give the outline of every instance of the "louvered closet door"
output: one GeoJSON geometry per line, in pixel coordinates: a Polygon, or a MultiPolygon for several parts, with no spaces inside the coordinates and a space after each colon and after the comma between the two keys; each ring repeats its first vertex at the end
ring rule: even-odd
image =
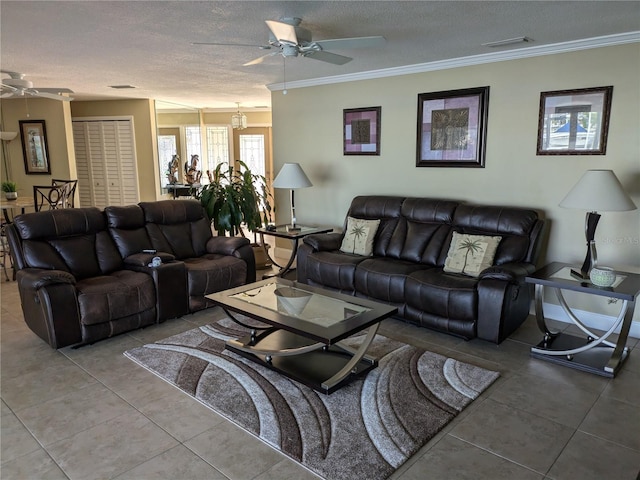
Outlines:
{"type": "Polygon", "coordinates": [[[126,205],[138,203],[139,197],[136,164],[133,122],[129,120],[85,120],[73,122],[74,140],[77,166],[79,198],[81,206],[95,206],[101,208],[111,205],[126,205]]]}

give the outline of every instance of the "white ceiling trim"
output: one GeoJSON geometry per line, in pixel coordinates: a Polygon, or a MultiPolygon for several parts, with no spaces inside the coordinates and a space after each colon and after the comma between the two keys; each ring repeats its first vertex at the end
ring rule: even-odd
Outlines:
{"type": "Polygon", "coordinates": [[[304,80],[285,82],[266,85],[270,91],[278,91],[287,89],[326,85],[372,79],[442,70],[505,61],[570,52],[588,49],[640,42],[640,31],[584,39],[573,41],[511,50],[426,63],[348,74],[304,80]]]}

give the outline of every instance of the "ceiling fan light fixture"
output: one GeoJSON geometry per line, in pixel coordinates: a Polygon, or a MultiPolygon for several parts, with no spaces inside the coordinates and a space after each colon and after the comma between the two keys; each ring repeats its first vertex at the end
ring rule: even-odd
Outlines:
{"type": "Polygon", "coordinates": [[[231,124],[233,129],[241,130],[247,128],[247,118],[245,114],[240,112],[240,103],[236,102],[238,108],[237,113],[232,115],[232,120],[231,124]]]}

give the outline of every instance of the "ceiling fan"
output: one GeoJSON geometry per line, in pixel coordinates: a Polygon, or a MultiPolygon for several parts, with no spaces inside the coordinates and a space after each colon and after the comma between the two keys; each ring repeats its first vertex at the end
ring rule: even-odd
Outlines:
{"type": "Polygon", "coordinates": [[[301,18],[282,18],[278,21],[267,20],[266,23],[270,31],[268,44],[262,45],[236,44],[220,43],[196,42],[192,45],[212,45],[245,46],[257,47],[263,50],[277,49],[277,50],[245,63],[244,67],[261,63],[268,57],[282,54],[284,58],[300,56],[337,65],[342,65],[352,60],[352,58],[327,51],[329,49],[341,49],[371,47],[378,47],[386,44],[386,39],[381,36],[357,37],[312,41],[312,32],[300,26],[301,18]]]}
{"type": "Polygon", "coordinates": [[[28,96],[33,97],[38,97],[52,99],[63,101],[71,101],[71,97],[59,95],[62,93],[75,93],[67,88],[34,88],[32,82],[24,78],[26,74],[4,70],[0,70],[0,72],[9,76],[9,78],[2,78],[0,98],[24,98],[28,96]]]}

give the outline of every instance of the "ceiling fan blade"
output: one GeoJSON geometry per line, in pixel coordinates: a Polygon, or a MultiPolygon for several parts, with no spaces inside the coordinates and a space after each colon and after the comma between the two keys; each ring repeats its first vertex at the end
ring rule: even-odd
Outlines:
{"type": "Polygon", "coordinates": [[[249,66],[259,64],[263,62],[265,58],[276,55],[277,55],[281,52],[273,52],[257,58],[242,65],[245,66],[249,66]]]}
{"type": "Polygon", "coordinates": [[[206,42],[191,42],[191,45],[203,45],[224,46],[228,46],[251,47],[255,47],[266,50],[271,49],[270,45],[247,44],[233,43],[228,43],[206,42]]]}
{"type": "Polygon", "coordinates": [[[8,92],[0,95],[0,98],[11,98],[15,96],[15,93],[13,92],[8,92]]]}
{"type": "Polygon", "coordinates": [[[61,101],[69,101],[73,100],[73,98],[52,93],[37,91],[39,90],[36,90],[32,91],[25,91],[26,94],[32,96],[51,99],[61,101]]]}
{"type": "Polygon", "coordinates": [[[296,45],[298,44],[298,40],[294,26],[281,22],[277,21],[267,20],[266,23],[269,28],[275,37],[278,41],[282,41],[296,45]]]}
{"type": "Polygon", "coordinates": [[[36,88],[37,92],[42,93],[74,93],[73,91],[67,88],[36,88]]]}
{"type": "Polygon", "coordinates": [[[371,36],[367,37],[359,37],[336,39],[330,39],[313,42],[319,46],[324,50],[347,49],[354,48],[377,47],[382,46],[386,44],[386,39],[382,36],[371,36]]]}
{"type": "Polygon", "coordinates": [[[312,51],[310,52],[303,53],[304,57],[329,63],[337,65],[343,65],[351,61],[352,58],[324,51],[312,51]]]}

